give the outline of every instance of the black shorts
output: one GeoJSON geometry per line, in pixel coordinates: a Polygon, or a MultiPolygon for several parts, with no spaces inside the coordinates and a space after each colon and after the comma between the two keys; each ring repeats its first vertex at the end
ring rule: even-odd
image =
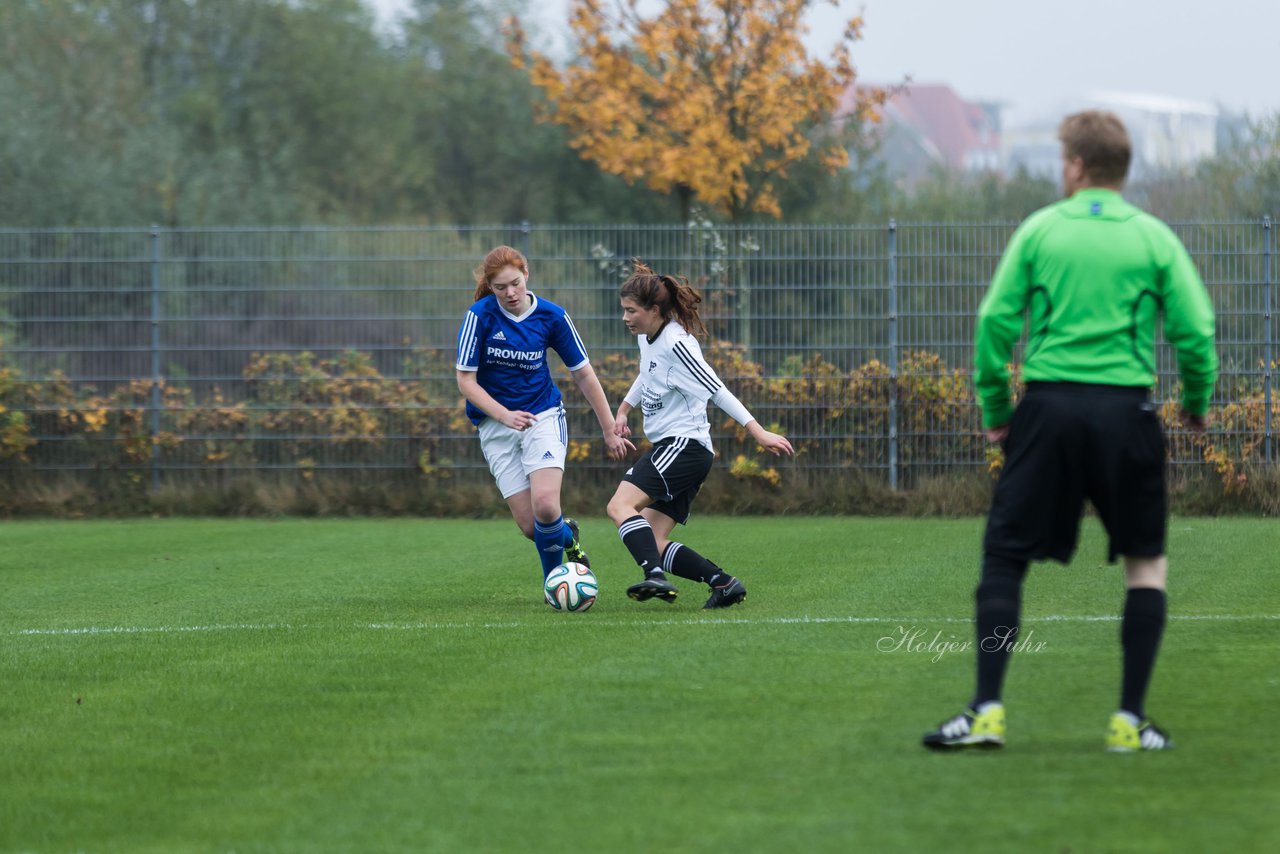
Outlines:
{"type": "Polygon", "coordinates": [[[1014,412],[1005,445],[1005,464],[997,483],[987,523],[984,545],[985,552],[1021,560],[1051,559],[1066,563],[1075,551],[1084,498],[1090,499],[1109,536],[1108,563],[1118,556],[1153,557],[1164,555],[1167,519],[1165,440],[1155,405],[1149,402],[1147,389],[1075,383],[1031,383],[1014,412]]]}
{"type": "Polygon", "coordinates": [[[652,508],[682,524],[687,522],[692,502],[711,470],[714,454],[698,441],[685,437],[672,437],[661,440],[642,456],[624,475],[623,480],[636,486],[653,500],[652,508]]]}

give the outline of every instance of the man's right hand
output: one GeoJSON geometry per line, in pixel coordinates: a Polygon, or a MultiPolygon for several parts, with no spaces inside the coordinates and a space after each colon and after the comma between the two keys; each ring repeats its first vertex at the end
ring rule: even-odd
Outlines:
{"type": "Polygon", "coordinates": [[[1184,408],[1180,410],[1180,420],[1183,426],[1190,431],[1196,433],[1204,433],[1207,426],[1207,415],[1203,414],[1195,415],[1184,408]]]}

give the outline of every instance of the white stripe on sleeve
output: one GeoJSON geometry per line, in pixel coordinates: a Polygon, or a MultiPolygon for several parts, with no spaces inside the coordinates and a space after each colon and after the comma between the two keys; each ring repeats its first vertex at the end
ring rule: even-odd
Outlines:
{"type": "Polygon", "coordinates": [[[566,312],[563,317],[565,322],[570,330],[571,336],[576,346],[583,356],[582,361],[575,365],[570,366],[566,366],[571,372],[579,369],[590,362],[585,344],[578,333],[569,315],[566,312]]]}
{"type": "Polygon", "coordinates": [[[478,344],[478,338],[476,334],[476,329],[478,322],[478,316],[473,312],[469,310],[465,316],[461,330],[459,334],[458,351],[456,363],[456,368],[460,370],[474,370],[475,366],[470,363],[475,355],[478,344]]]}

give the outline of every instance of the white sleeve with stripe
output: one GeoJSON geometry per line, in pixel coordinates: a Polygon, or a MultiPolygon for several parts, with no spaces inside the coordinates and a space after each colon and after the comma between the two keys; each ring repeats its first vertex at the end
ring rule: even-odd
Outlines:
{"type": "Polygon", "coordinates": [[[684,341],[678,341],[673,345],[672,351],[677,360],[695,381],[705,389],[709,399],[727,414],[740,424],[744,426],[755,419],[737,397],[726,387],[703,357],[694,340],[692,348],[684,341]]]}

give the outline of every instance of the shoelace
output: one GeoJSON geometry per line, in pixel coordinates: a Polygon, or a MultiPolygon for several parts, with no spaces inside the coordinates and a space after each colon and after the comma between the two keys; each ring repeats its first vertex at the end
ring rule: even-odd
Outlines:
{"type": "Polygon", "coordinates": [[[970,732],[970,720],[968,716],[963,714],[957,716],[944,724],[941,729],[944,736],[951,738],[966,735],[970,732]]]}

